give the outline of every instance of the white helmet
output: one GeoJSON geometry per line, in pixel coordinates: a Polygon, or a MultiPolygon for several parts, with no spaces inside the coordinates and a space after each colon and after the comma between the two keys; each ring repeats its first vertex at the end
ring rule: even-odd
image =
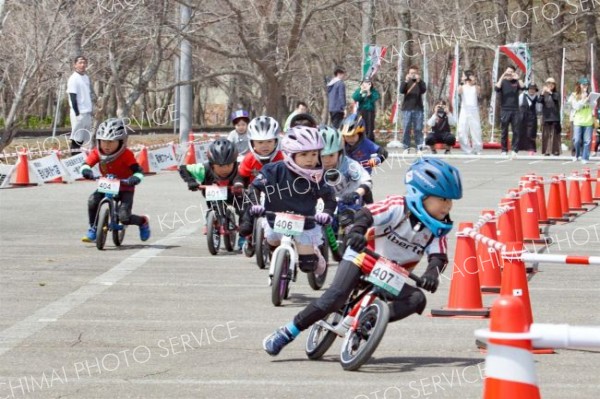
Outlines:
{"type": "Polygon", "coordinates": [[[276,140],[276,145],[273,151],[267,155],[260,155],[256,153],[252,142],[251,141],[250,150],[256,159],[262,162],[266,161],[271,162],[279,150],[280,145],[280,141],[278,136],[279,132],[279,124],[274,118],[266,116],[260,116],[251,120],[248,126],[247,132],[249,141],[257,140],[261,141],[266,140],[276,140]]]}
{"type": "Polygon", "coordinates": [[[128,137],[125,124],[123,119],[115,118],[111,118],[101,123],[98,127],[96,133],[96,140],[115,141],[120,141],[119,146],[117,151],[109,155],[103,154],[99,145],[98,146],[98,150],[100,157],[101,163],[111,162],[120,156],[125,150],[127,146],[127,137],[128,137]]]}

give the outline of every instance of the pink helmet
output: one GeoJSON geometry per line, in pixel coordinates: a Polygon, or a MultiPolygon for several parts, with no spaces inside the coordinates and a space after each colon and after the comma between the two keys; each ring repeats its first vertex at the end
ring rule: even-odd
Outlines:
{"type": "Polygon", "coordinates": [[[322,139],[316,128],[301,126],[295,126],[287,131],[286,135],[283,139],[281,145],[281,149],[284,156],[284,161],[289,169],[312,182],[317,183],[321,180],[323,173],[323,169],[320,157],[320,151],[325,147],[322,139]],[[317,151],[319,154],[319,162],[317,168],[312,169],[300,167],[294,160],[294,154],[309,151],[317,151]]]}

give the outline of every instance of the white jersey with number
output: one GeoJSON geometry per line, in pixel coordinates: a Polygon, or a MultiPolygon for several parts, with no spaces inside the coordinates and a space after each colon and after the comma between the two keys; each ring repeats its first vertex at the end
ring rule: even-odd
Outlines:
{"type": "Polygon", "coordinates": [[[409,270],[413,269],[424,255],[439,254],[447,254],[447,237],[434,237],[430,229],[424,228],[416,232],[411,225],[403,196],[390,196],[386,199],[367,206],[372,215],[374,223],[367,234],[369,245],[374,245],[374,250],[381,255],[395,261],[409,270]]]}

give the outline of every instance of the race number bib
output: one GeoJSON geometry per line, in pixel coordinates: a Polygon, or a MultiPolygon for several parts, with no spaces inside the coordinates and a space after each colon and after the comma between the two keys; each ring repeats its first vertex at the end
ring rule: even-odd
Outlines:
{"type": "Polygon", "coordinates": [[[120,179],[109,179],[104,177],[98,178],[97,191],[102,193],[116,195],[119,193],[120,183],[120,179]]]}
{"type": "Polygon", "coordinates": [[[380,258],[375,264],[371,272],[366,280],[394,295],[398,295],[406,281],[407,275],[407,271],[394,263],[386,259],[380,258]]]}
{"type": "Polygon", "coordinates": [[[301,215],[290,214],[286,213],[277,213],[274,224],[274,232],[279,233],[286,235],[299,235],[303,233],[304,229],[304,223],[305,217],[301,215]]]}
{"type": "Polygon", "coordinates": [[[227,187],[225,187],[213,185],[214,186],[207,186],[205,190],[205,196],[206,200],[211,201],[213,201],[226,200],[228,194],[227,187]]]}

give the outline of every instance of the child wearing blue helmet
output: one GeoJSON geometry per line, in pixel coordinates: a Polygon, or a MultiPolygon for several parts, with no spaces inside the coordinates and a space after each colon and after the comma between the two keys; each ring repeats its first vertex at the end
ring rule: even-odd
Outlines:
{"type": "MultiPolygon", "coordinates": [[[[280,328],[263,340],[263,347],[268,354],[275,356],[302,331],[326,316],[342,307],[363,274],[369,274],[375,262],[371,257],[362,252],[367,245],[382,256],[394,260],[411,272],[423,256],[427,255],[428,265],[421,277],[423,283],[421,288],[434,293],[439,285],[439,276],[448,264],[446,235],[451,231],[453,224],[449,214],[454,200],[462,198],[462,187],[460,175],[457,169],[442,160],[423,158],[412,164],[404,177],[408,192],[403,196],[390,196],[384,200],[366,206],[356,213],[354,224],[348,236],[346,251],[331,285],[320,298],[314,301],[294,317],[293,321],[280,328]]],[[[420,289],[406,284],[394,300],[390,301],[390,322],[400,320],[414,313],[422,313],[426,305],[425,295],[420,289]]]]}

